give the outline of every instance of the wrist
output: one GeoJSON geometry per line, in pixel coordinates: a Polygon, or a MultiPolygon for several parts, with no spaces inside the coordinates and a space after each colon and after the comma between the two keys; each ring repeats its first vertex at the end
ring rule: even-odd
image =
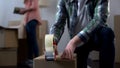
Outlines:
{"type": "Polygon", "coordinates": [[[70,44],[71,44],[73,48],[76,48],[77,47],[76,42],[74,39],[71,39],[69,43],[70,44]]]}
{"type": "Polygon", "coordinates": [[[81,43],[81,41],[79,37],[77,36],[73,37],[73,39],[71,41],[73,44],[77,46],[77,45],[81,43]]]}

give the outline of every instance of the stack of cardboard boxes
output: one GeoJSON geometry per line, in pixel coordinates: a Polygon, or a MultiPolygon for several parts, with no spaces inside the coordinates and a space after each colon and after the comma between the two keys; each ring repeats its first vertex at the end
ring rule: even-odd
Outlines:
{"type": "MultiPolygon", "coordinates": [[[[11,65],[9,66],[14,66],[25,61],[27,57],[27,47],[26,34],[23,23],[21,26],[21,21],[10,21],[7,28],[0,27],[0,66],[6,66],[11,65]]],[[[39,53],[40,53],[39,55],[43,54],[44,48],[44,37],[47,32],[47,30],[48,22],[45,20],[43,20],[42,23],[43,23],[42,25],[37,27],[36,29],[37,33],[37,39],[39,47],[39,53]]]]}
{"type": "Polygon", "coordinates": [[[1,27],[0,30],[0,66],[7,66],[8,65],[12,66],[17,64],[17,55],[15,54],[17,54],[18,40],[18,36],[17,29],[15,28],[9,28],[1,27]]]}
{"type": "MultiPolygon", "coordinates": [[[[8,23],[9,28],[17,28],[18,30],[18,42],[17,55],[17,64],[20,64],[24,62],[27,58],[27,45],[26,41],[27,43],[26,37],[26,33],[24,27],[25,26],[21,23],[20,22],[22,21],[10,21],[9,25],[8,23]]],[[[37,26],[36,30],[37,34],[37,38],[39,50],[39,55],[42,55],[44,50],[44,37],[47,32],[47,30],[48,22],[46,20],[42,20],[42,25],[38,26],[37,26]]]]}
{"type": "Polygon", "coordinates": [[[114,26],[115,38],[115,62],[120,63],[120,52],[119,54],[120,50],[120,15],[115,15],[114,18],[114,26]]]}

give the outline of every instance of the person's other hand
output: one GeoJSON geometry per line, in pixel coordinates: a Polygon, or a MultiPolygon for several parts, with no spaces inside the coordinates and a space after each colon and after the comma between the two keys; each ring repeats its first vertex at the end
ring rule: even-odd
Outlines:
{"type": "Polygon", "coordinates": [[[75,45],[72,41],[72,39],[67,45],[61,57],[64,59],[67,59],[72,60],[73,58],[74,51],[76,46],[75,45]]]}
{"type": "Polygon", "coordinates": [[[74,51],[76,47],[81,41],[79,37],[77,36],[74,37],[74,38],[70,40],[65,49],[62,55],[61,54],[61,58],[66,59],[73,60],[74,58],[74,51]]]}

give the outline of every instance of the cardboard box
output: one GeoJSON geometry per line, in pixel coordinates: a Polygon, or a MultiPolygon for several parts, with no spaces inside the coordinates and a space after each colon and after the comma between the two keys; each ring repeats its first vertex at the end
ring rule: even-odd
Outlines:
{"type": "Polygon", "coordinates": [[[3,48],[5,49],[0,49],[0,66],[16,66],[17,64],[17,49],[15,48],[3,48]]]}
{"type": "MultiPolygon", "coordinates": [[[[39,47],[43,47],[41,50],[40,48],[40,51],[44,49],[44,46],[45,45],[44,41],[45,35],[48,31],[48,24],[47,20],[42,20],[42,25],[38,26],[37,26],[36,30],[37,34],[36,32],[37,36],[38,42],[39,47]]],[[[14,28],[18,29],[18,39],[26,39],[26,32],[24,26],[21,22],[20,20],[17,20],[13,21],[9,21],[8,26],[10,28],[14,28]]],[[[42,53],[43,51],[39,54],[44,54],[42,53]]]]}
{"type": "Polygon", "coordinates": [[[43,19],[42,24],[43,25],[39,26],[39,42],[38,42],[40,50],[40,55],[44,54],[45,46],[45,34],[49,33],[48,32],[48,23],[45,19],[44,21],[43,19]],[[41,51],[41,49],[42,49],[42,50],[41,51]]]}
{"type": "Polygon", "coordinates": [[[115,62],[116,62],[120,63],[120,52],[119,54],[120,50],[120,15],[115,15],[114,20],[114,26],[115,38],[115,62]]]}
{"type": "Polygon", "coordinates": [[[3,48],[5,43],[4,38],[5,40],[4,36],[5,38],[4,29],[0,29],[0,49],[2,47],[3,48]]]}
{"type": "Polygon", "coordinates": [[[26,37],[26,32],[24,27],[24,23],[23,25],[22,21],[18,20],[13,20],[15,21],[9,21],[8,26],[10,28],[14,28],[18,29],[18,39],[25,39],[26,37]]]}
{"type": "Polygon", "coordinates": [[[48,32],[48,22],[46,20],[42,20],[42,25],[39,26],[39,36],[40,38],[44,38],[46,33],[48,32]]]}
{"type": "Polygon", "coordinates": [[[18,45],[18,37],[17,39],[18,36],[17,29],[11,28],[0,28],[0,48],[6,48],[13,47],[17,47],[18,45]]]}
{"type": "Polygon", "coordinates": [[[44,46],[44,40],[40,38],[40,39],[37,40],[38,42],[39,54],[39,55],[43,55],[44,53],[44,49],[45,51],[44,46]]]}
{"type": "Polygon", "coordinates": [[[56,61],[47,61],[45,60],[45,56],[43,55],[41,56],[40,56],[34,59],[33,66],[33,68],[76,68],[76,59],[72,60],[64,60],[59,57],[61,56],[57,56],[57,57],[56,61]]]}
{"type": "MultiPolygon", "coordinates": [[[[21,39],[25,39],[26,37],[26,32],[24,26],[21,22],[22,21],[17,20],[19,21],[15,20],[17,21],[9,21],[8,26],[10,28],[17,28],[18,30],[18,38],[21,39]]],[[[48,31],[48,24],[47,20],[42,20],[42,25],[38,26],[37,26],[36,30],[38,38],[44,38],[45,35],[48,31]]]]}

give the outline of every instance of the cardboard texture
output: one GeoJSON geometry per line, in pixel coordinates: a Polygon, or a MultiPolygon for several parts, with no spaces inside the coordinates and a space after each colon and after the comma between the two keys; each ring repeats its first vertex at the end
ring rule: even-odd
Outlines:
{"type": "Polygon", "coordinates": [[[16,66],[17,64],[17,49],[15,48],[6,48],[4,49],[0,49],[0,66],[16,66]]]}
{"type": "Polygon", "coordinates": [[[34,59],[33,66],[33,68],[76,68],[76,59],[72,60],[64,60],[59,57],[61,56],[57,56],[57,57],[56,61],[47,61],[45,60],[45,56],[43,55],[41,56],[40,56],[34,59]]]}
{"type": "Polygon", "coordinates": [[[39,28],[39,41],[40,39],[39,43],[40,45],[38,46],[42,48],[39,49],[43,49],[39,51],[41,51],[41,53],[40,55],[44,54],[44,53],[45,47],[44,49],[45,45],[45,34],[47,34],[48,30],[48,21],[44,20],[42,20],[42,24],[39,28]]]}
{"type": "Polygon", "coordinates": [[[17,37],[18,33],[17,35],[17,29],[9,28],[1,28],[0,31],[0,48],[6,48],[13,47],[17,47],[18,45],[18,37],[17,39],[18,35],[17,37]]]}
{"type": "Polygon", "coordinates": [[[4,43],[5,45],[4,40],[5,39],[4,36],[5,38],[4,29],[0,29],[0,47],[4,47],[4,43]]]}
{"type": "MultiPolygon", "coordinates": [[[[27,61],[27,45],[26,34],[24,28],[25,27],[20,24],[20,21],[10,21],[9,23],[9,27],[14,28],[18,28],[18,45],[19,43],[18,48],[18,55],[17,53],[18,60],[18,64],[20,64],[24,62],[26,59],[27,61]]],[[[36,31],[37,31],[36,35],[37,33],[37,38],[39,50],[39,55],[42,55],[44,51],[44,37],[47,32],[47,23],[49,23],[45,20],[43,20],[43,24],[41,26],[37,26],[36,31]],[[41,33],[42,32],[44,33],[41,33]]]]}
{"type": "Polygon", "coordinates": [[[20,26],[21,22],[20,20],[15,20],[13,21],[9,21],[8,26],[9,27],[14,27],[18,28],[20,26]]]}
{"type": "MultiPolygon", "coordinates": [[[[15,20],[17,21],[9,21],[8,27],[17,28],[18,30],[18,38],[21,39],[25,39],[26,38],[26,34],[24,26],[21,22],[22,21],[17,20],[19,21],[15,20]]],[[[36,28],[37,36],[40,38],[44,38],[44,37],[47,32],[48,23],[47,20],[42,20],[42,25],[36,27],[38,28],[36,28]]]]}
{"type": "MultiPolygon", "coordinates": [[[[25,30],[23,24],[21,24],[21,21],[17,20],[15,21],[9,21],[8,27],[10,28],[14,28],[18,29],[18,45],[19,43],[18,48],[18,53],[17,55],[18,59],[17,57],[18,61],[18,65],[19,64],[23,62],[27,59],[27,43],[25,30]]],[[[47,25],[48,27],[47,23],[49,23],[45,20],[42,20],[42,25],[36,27],[38,28],[36,28],[37,34],[37,38],[39,50],[39,55],[42,55],[44,51],[44,37],[47,32],[47,25]]],[[[0,35],[2,36],[1,33],[0,35]]]]}
{"type": "Polygon", "coordinates": [[[24,26],[25,25],[21,22],[23,21],[17,20],[13,20],[15,21],[9,21],[8,26],[10,28],[14,28],[18,29],[18,39],[25,39],[26,38],[26,34],[24,26]]]}
{"type": "Polygon", "coordinates": [[[18,45],[18,37],[17,39],[18,36],[17,29],[9,29],[5,30],[5,47],[16,47],[17,49],[18,45]]]}
{"type": "Polygon", "coordinates": [[[116,57],[115,55],[115,61],[120,63],[120,52],[119,54],[120,50],[120,15],[116,15],[114,18],[114,26],[115,38],[115,51],[116,49],[115,53],[116,57]]]}
{"type": "Polygon", "coordinates": [[[40,55],[42,55],[44,52],[44,47],[43,43],[44,45],[44,40],[43,39],[39,39],[37,40],[38,42],[39,54],[40,55]]]}
{"type": "Polygon", "coordinates": [[[48,29],[48,23],[45,19],[44,21],[43,19],[42,24],[39,28],[39,36],[40,38],[44,38],[46,33],[49,31],[47,31],[48,29]]]}
{"type": "MultiPolygon", "coordinates": [[[[37,36],[38,42],[40,50],[40,55],[43,54],[44,46],[45,46],[44,39],[45,41],[44,37],[45,39],[45,35],[48,31],[47,32],[48,28],[48,24],[47,20],[42,20],[42,25],[38,26],[37,26],[36,30],[37,34],[36,32],[37,36]]],[[[26,32],[22,23],[20,22],[22,21],[16,20],[14,21],[9,21],[8,27],[13,28],[19,29],[18,30],[18,39],[26,39],[26,32]]]]}

